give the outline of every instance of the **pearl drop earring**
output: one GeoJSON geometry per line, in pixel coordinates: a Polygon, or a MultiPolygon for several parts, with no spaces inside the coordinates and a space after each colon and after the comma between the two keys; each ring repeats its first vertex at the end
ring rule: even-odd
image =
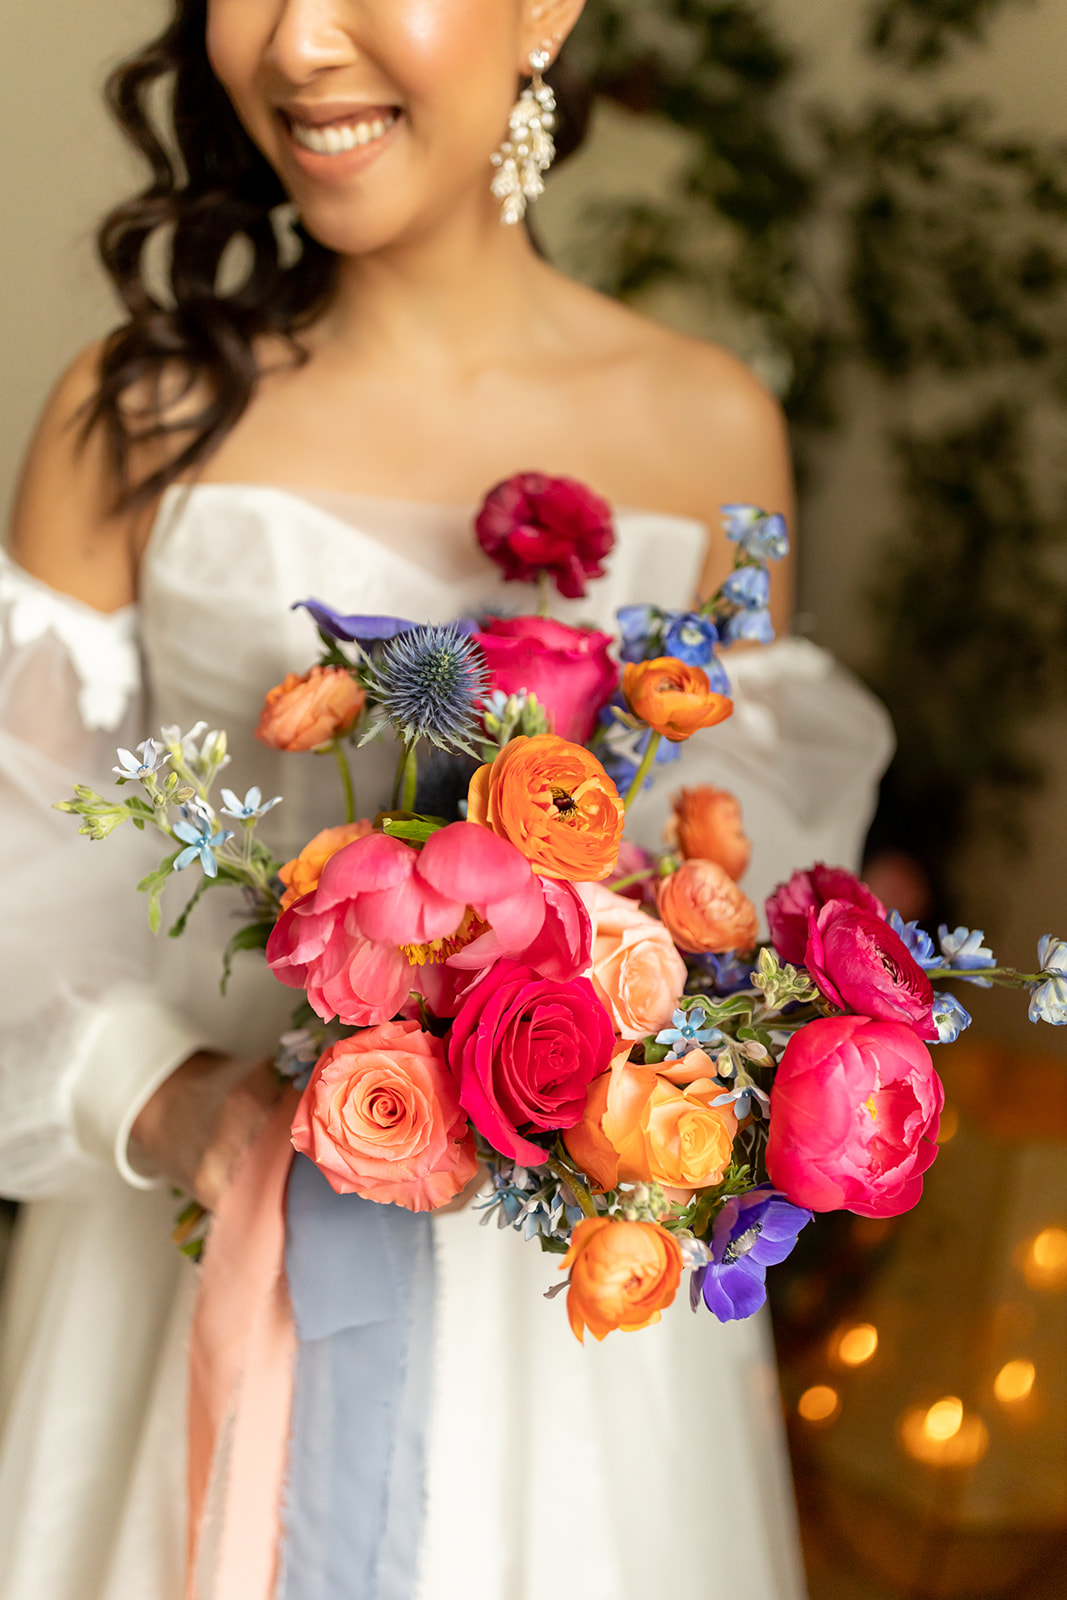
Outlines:
{"type": "Polygon", "coordinates": [[[504,225],[515,225],[524,219],[529,204],[544,193],[543,175],[550,167],[556,154],[552,131],[555,125],[556,98],[542,76],[552,60],[550,47],[544,45],[530,53],[531,82],[519,97],[509,117],[509,132],[500,148],[491,158],[496,171],[491,187],[493,195],[502,202],[501,220],[504,225]]]}

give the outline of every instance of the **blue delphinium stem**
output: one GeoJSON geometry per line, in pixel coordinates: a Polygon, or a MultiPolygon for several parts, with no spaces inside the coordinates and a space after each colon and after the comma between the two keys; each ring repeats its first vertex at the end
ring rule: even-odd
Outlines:
{"type": "Polygon", "coordinates": [[[630,807],[640,792],[655,762],[658,749],[663,736],[658,732],[653,732],[644,755],[631,783],[624,801],[624,808],[628,811],[630,807]]]}
{"type": "Polygon", "coordinates": [[[345,798],[346,824],[352,824],[356,819],[356,807],[354,787],[349,763],[342,742],[338,737],[331,742],[333,751],[341,778],[345,798]]]}

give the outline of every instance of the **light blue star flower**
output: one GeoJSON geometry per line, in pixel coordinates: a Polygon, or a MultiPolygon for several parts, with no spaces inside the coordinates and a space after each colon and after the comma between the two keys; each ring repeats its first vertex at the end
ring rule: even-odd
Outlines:
{"type": "Polygon", "coordinates": [[[1038,956],[1041,973],[1050,975],[1067,976],[1067,941],[1051,935],[1041,937],[1038,946],[1038,956]]]}
{"type": "Polygon", "coordinates": [[[123,779],[137,781],[153,775],[162,769],[170,759],[169,752],[149,738],[138,745],[136,754],[122,747],[116,751],[121,765],[112,768],[113,772],[123,779]]]}
{"type": "Polygon", "coordinates": [[[222,813],[242,821],[254,819],[264,815],[280,802],[282,797],[278,796],[264,803],[262,799],[262,792],[258,786],[252,786],[242,801],[231,789],[225,788],[221,789],[221,797],[225,803],[221,808],[222,813]]]}
{"type": "Polygon", "coordinates": [[[1038,957],[1041,971],[1046,981],[1031,986],[1031,999],[1029,1009],[1030,1020],[1035,1023],[1042,1021],[1054,1026],[1067,1026],[1067,942],[1047,934],[1038,943],[1038,957]]]}
{"type": "Polygon", "coordinates": [[[656,1044],[670,1046],[670,1059],[681,1059],[691,1050],[699,1048],[712,1048],[724,1042],[722,1032],[715,1028],[705,1028],[706,1012],[700,1007],[694,1006],[688,1012],[679,1008],[673,1012],[671,1027],[660,1031],[656,1036],[656,1044]]]}
{"type": "Polygon", "coordinates": [[[955,969],[968,974],[964,980],[985,988],[993,987],[989,980],[968,975],[976,969],[996,967],[996,958],[992,951],[983,945],[984,933],[980,930],[969,930],[961,926],[950,932],[944,924],[939,929],[939,940],[941,952],[945,962],[955,969]]]}
{"type": "Polygon", "coordinates": [[[956,997],[950,993],[936,992],[934,998],[932,1012],[940,1043],[953,1043],[972,1022],[972,1018],[956,997]]]}
{"type": "Polygon", "coordinates": [[[231,831],[213,830],[213,822],[202,817],[194,818],[190,815],[174,823],[174,835],[186,845],[175,860],[173,871],[182,871],[198,858],[205,874],[209,878],[217,877],[218,867],[214,852],[234,836],[231,831]]]}
{"type": "Polygon", "coordinates": [[[697,613],[678,613],[671,621],[664,635],[664,645],[665,653],[690,665],[706,668],[713,660],[715,647],[719,641],[718,630],[710,619],[697,613]]]}
{"type": "Polygon", "coordinates": [[[743,1121],[747,1116],[755,1114],[769,1121],[770,1111],[769,1095],[748,1078],[746,1082],[739,1082],[731,1089],[718,1096],[712,1103],[716,1107],[732,1104],[738,1121],[743,1121]]]}
{"type": "Polygon", "coordinates": [[[905,923],[897,910],[890,910],[887,919],[890,927],[900,938],[918,965],[924,970],[942,965],[942,958],[935,945],[932,936],[915,921],[905,923]]]}

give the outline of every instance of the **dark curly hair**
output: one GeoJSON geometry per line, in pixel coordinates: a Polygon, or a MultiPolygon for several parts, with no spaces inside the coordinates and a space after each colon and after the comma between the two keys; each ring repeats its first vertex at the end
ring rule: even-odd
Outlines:
{"type": "MultiPolygon", "coordinates": [[[[121,507],[145,506],[175,480],[203,463],[244,413],[260,377],[254,342],[268,334],[288,339],[295,363],[304,359],[297,337],[324,310],[334,287],[337,257],[296,224],[299,255],[284,251],[273,213],[287,197],[278,178],[243,128],[208,61],[205,42],[208,0],[174,0],[173,19],[157,39],[118,66],[107,80],[106,99],[115,121],[152,170],[148,187],[107,214],[98,233],[99,255],[128,315],[104,342],[97,388],[84,416],[85,434],[101,427],[119,484],[121,507]],[[224,292],[220,285],[224,256],[237,238],[245,242],[251,262],[238,288],[224,292]],[[153,291],[146,268],[147,245],[162,229],[167,240],[166,295],[153,291]],[[134,482],[130,456],[137,445],[173,441],[164,464],[134,482]],[[162,397],[174,374],[180,374],[179,398],[207,395],[199,409],[168,417],[162,397]]],[[[591,99],[558,62],[552,76],[561,107],[560,157],[574,152],[584,136],[591,99]]]]}

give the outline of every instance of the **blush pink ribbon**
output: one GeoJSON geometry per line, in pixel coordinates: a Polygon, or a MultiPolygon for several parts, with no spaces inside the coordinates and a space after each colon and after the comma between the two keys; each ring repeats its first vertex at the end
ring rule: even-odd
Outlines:
{"type": "Polygon", "coordinates": [[[255,1144],[248,1151],[217,1208],[205,1249],[191,1334],[188,1413],[188,1524],[186,1600],[270,1600],[275,1591],[280,1547],[280,1513],[289,1437],[296,1336],[285,1271],[285,1191],[293,1156],[289,1133],[299,1096],[292,1089],[284,1094],[255,1144]]]}

